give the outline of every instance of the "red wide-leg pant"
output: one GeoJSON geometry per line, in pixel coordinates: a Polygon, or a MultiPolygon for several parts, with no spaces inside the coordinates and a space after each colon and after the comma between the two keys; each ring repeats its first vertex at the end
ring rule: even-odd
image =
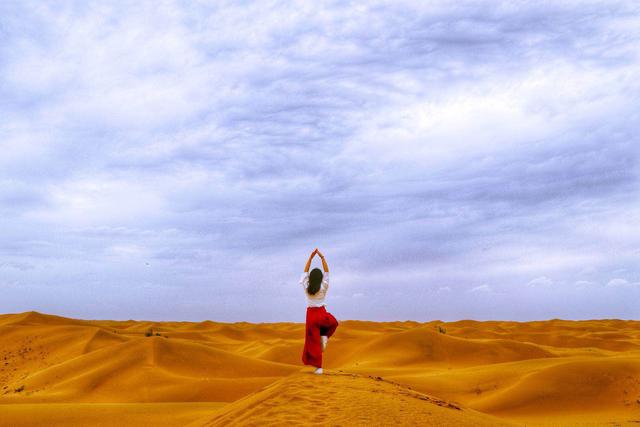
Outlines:
{"type": "Polygon", "coordinates": [[[325,306],[319,307],[307,307],[306,318],[306,331],[304,348],[302,355],[302,362],[306,365],[311,365],[317,367],[322,367],[322,349],[320,336],[323,335],[328,337],[332,336],[338,326],[338,322],[333,315],[326,311],[325,306]]]}

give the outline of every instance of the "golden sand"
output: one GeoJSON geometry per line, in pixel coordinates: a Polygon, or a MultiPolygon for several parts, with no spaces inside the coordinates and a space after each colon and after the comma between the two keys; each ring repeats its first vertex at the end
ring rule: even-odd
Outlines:
{"type": "Polygon", "coordinates": [[[88,321],[28,312],[0,316],[0,426],[114,426],[165,425],[169,426],[266,425],[345,425],[499,426],[504,425],[550,426],[640,426],[640,322],[615,320],[520,322],[382,322],[342,321],[325,354],[325,376],[316,376],[299,362],[305,325],[290,323],[263,324],[200,322],[88,321]]]}

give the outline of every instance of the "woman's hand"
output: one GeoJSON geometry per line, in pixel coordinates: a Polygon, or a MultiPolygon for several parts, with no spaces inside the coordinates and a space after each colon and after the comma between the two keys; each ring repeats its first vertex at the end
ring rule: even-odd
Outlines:
{"type": "Polygon", "coordinates": [[[323,254],[316,248],[316,251],[322,261],[323,269],[326,272],[330,271],[329,270],[328,265],[323,254]]]}
{"type": "Polygon", "coordinates": [[[313,252],[310,255],[305,267],[304,271],[308,273],[313,257],[317,254],[321,258],[324,272],[328,272],[329,271],[328,266],[325,259],[323,254],[320,252],[318,248],[315,248],[313,252]]]}

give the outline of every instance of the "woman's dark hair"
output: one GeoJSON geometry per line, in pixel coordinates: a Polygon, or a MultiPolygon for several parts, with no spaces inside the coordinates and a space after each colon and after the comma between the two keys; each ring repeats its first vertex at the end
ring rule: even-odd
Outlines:
{"type": "Polygon", "coordinates": [[[323,278],[323,274],[321,270],[315,267],[309,274],[309,283],[307,289],[308,294],[314,295],[320,290],[321,284],[323,278]]]}

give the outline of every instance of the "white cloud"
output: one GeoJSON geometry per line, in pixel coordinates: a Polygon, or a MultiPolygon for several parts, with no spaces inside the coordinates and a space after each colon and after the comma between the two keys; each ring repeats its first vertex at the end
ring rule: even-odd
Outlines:
{"type": "Polygon", "coordinates": [[[484,284],[486,285],[481,285],[473,287],[469,290],[469,292],[474,293],[489,293],[493,292],[493,288],[492,290],[491,286],[484,284]]]}
{"type": "Polygon", "coordinates": [[[548,288],[553,285],[554,282],[549,278],[545,276],[541,276],[530,281],[527,284],[528,287],[539,288],[548,288]]]}
{"type": "Polygon", "coordinates": [[[640,282],[630,282],[626,279],[620,278],[614,278],[609,281],[606,285],[608,287],[633,287],[640,286],[640,282]]]}
{"type": "Polygon", "coordinates": [[[597,285],[596,283],[591,281],[580,280],[575,282],[576,287],[581,289],[590,288],[591,288],[597,285]]]}

